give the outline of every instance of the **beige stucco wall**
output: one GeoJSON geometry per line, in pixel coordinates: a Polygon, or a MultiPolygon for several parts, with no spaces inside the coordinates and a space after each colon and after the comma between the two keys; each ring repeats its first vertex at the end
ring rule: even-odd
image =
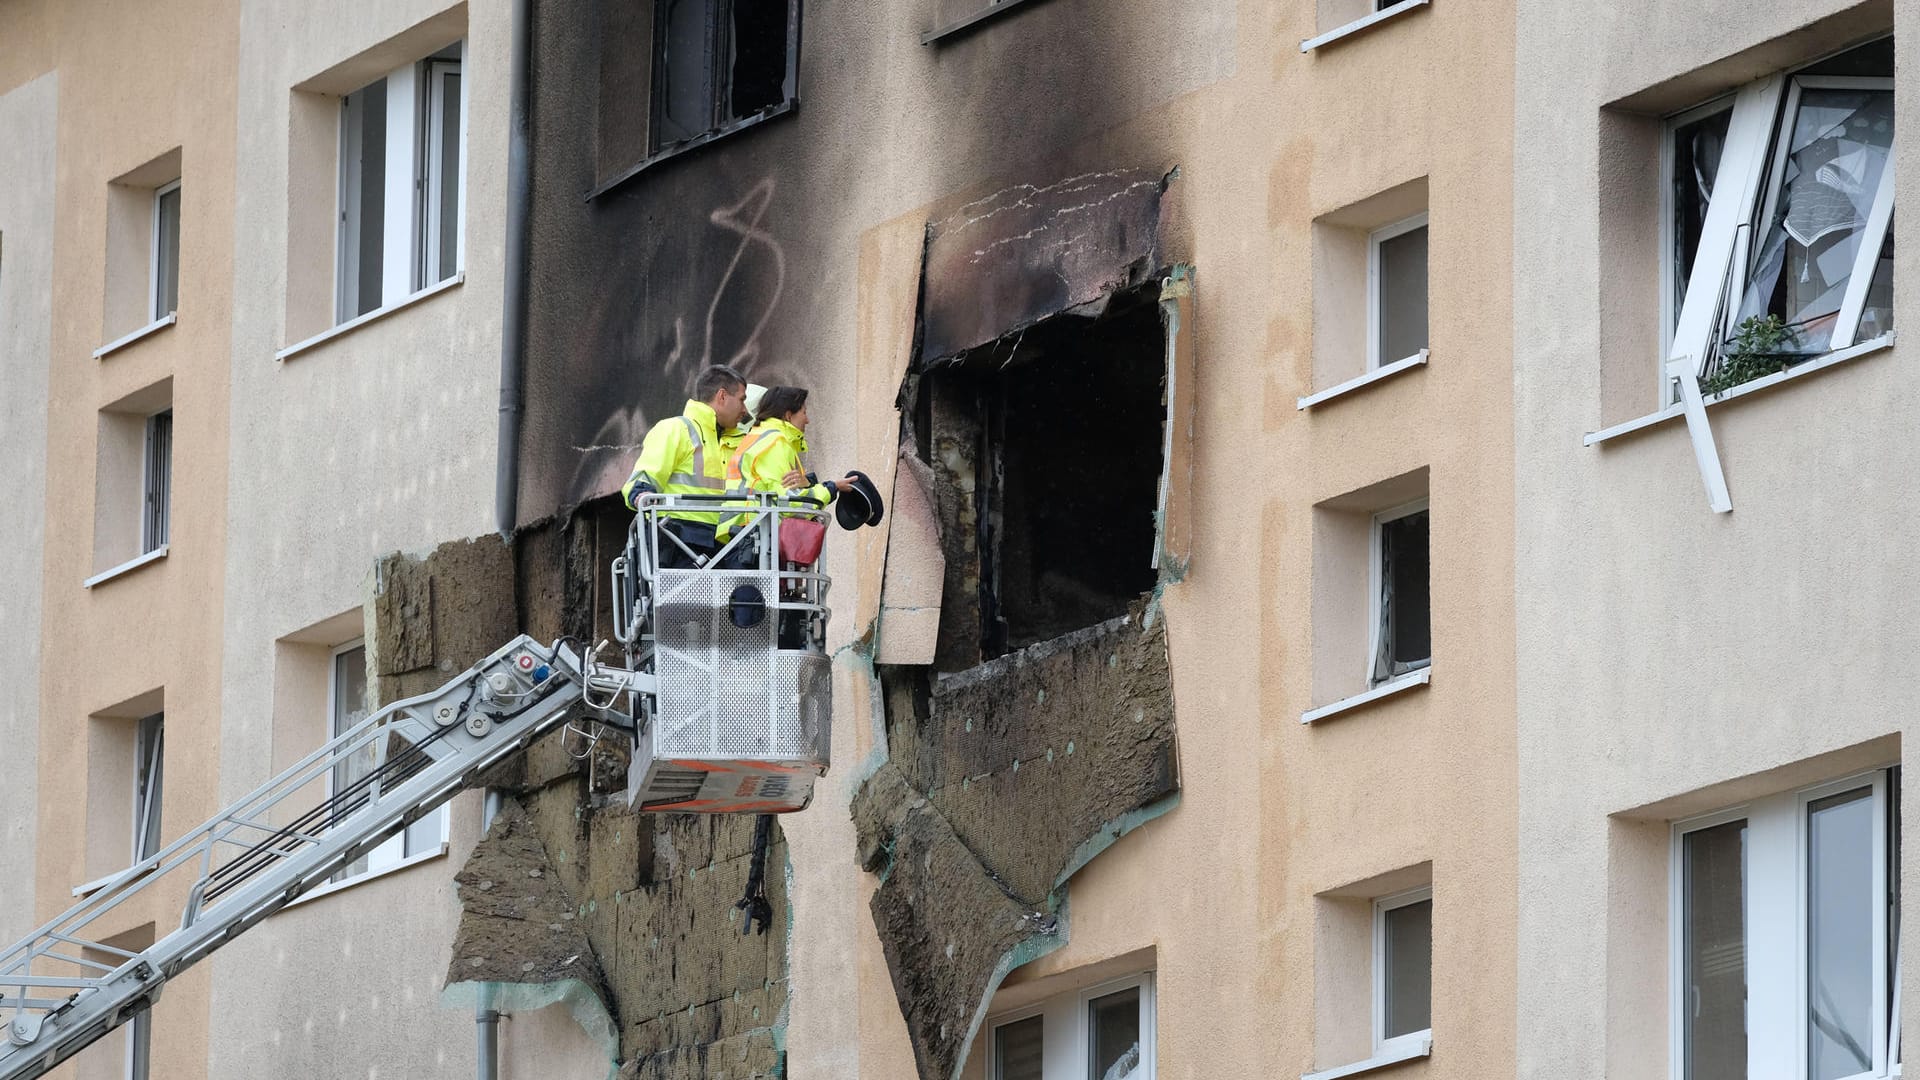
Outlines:
{"type": "Polygon", "coordinates": [[[0,186],[0,386],[0,459],[10,463],[0,474],[0,507],[5,507],[0,528],[0,652],[16,659],[13,677],[0,686],[0,792],[0,941],[9,941],[32,929],[36,909],[33,895],[39,779],[34,768],[40,732],[39,678],[42,546],[45,534],[38,508],[45,502],[46,395],[49,365],[54,214],[54,158],[59,76],[51,71],[0,93],[0,175],[9,179],[0,186]]]}
{"type": "MultiPolygon", "coordinates": [[[[899,88],[886,111],[913,121],[887,126],[865,168],[886,182],[849,185],[809,228],[838,234],[856,285],[810,296],[828,339],[814,381],[813,461],[826,469],[887,467],[894,444],[892,402],[911,337],[919,230],[935,200],[1012,183],[1050,181],[1067,169],[1178,162],[1176,252],[1195,263],[1199,379],[1192,568],[1166,595],[1184,785],[1180,805],[1096,858],[1071,884],[1071,944],[1011,977],[1001,1008],[1039,978],[1065,991],[1146,956],[1157,970],[1160,1076],[1288,1076],[1365,1057],[1316,1058],[1316,1027],[1350,1027],[1344,1008],[1316,1009],[1316,894],[1429,862],[1436,892],[1435,1056],[1399,1075],[1480,1077],[1512,1070],[1515,905],[1510,351],[1510,7],[1449,1],[1310,57],[1297,44],[1317,31],[1313,12],[1207,6],[1180,14],[1221,46],[1172,100],[1143,100],[1088,145],[1063,147],[1044,164],[987,159],[948,169],[944,148],[971,135],[942,127],[939,105],[917,100],[920,64],[939,64],[939,53],[883,50],[865,84],[899,88]],[[1297,720],[1313,697],[1315,503],[1426,467],[1434,512],[1434,685],[1306,729],[1297,720]],[[1314,390],[1314,219],[1427,177],[1433,230],[1432,363],[1426,368],[1304,415],[1293,400],[1314,390]]],[[[846,803],[873,762],[876,717],[858,657],[843,654],[836,701],[835,766],[810,809],[783,822],[793,858],[792,1008],[787,1038],[793,1074],[894,1079],[912,1074],[911,1055],[865,902],[872,882],[854,870],[846,803]]],[[[882,539],[834,536],[827,565],[836,578],[832,645],[855,641],[877,611],[882,539]]],[[[1043,4],[979,34],[1012,34],[1041,50],[1052,35],[1084,32],[1085,5],[1043,4]]],[[[910,38],[925,18],[892,8],[874,36],[910,38]]],[[[870,115],[848,110],[855,131],[870,115]]]]}
{"type": "MultiPolygon", "coordinates": [[[[119,794],[132,775],[105,768],[132,739],[131,720],[117,706],[163,702],[168,724],[162,830],[169,839],[213,812],[217,794],[207,762],[216,759],[227,408],[226,356],[229,324],[233,131],[233,7],[222,0],[154,4],[101,1],[45,5],[40,13],[13,11],[40,63],[59,74],[48,300],[51,322],[45,390],[45,497],[29,510],[45,520],[39,616],[38,775],[32,909],[43,919],[73,903],[70,890],[90,875],[89,838],[109,835],[124,850],[131,827],[124,802],[88,793],[119,794]],[[100,409],[169,378],[175,414],[170,556],[88,590],[81,583],[94,572],[100,409]],[[109,182],[179,148],[183,219],[178,324],[98,360],[109,270],[109,182]]],[[[154,1054],[180,1074],[204,1068],[207,1021],[206,975],[196,971],[172,983],[155,1010],[154,1054]]],[[[177,919],[185,882],[117,910],[94,929],[104,936],[142,933],[142,925],[177,919]]],[[[81,1075],[112,1066],[125,1042],[116,1037],[87,1052],[75,1065],[81,1075]]]]}
{"type": "MultiPolygon", "coordinates": [[[[414,0],[333,5],[249,0],[238,11],[239,147],[235,267],[246,287],[235,295],[230,368],[235,392],[226,593],[233,598],[222,644],[227,670],[220,774],[223,796],[238,797],[324,738],[326,703],[308,666],[329,647],[358,636],[354,618],[319,626],[362,605],[374,558],[491,529],[502,283],[507,71],[507,4],[414,0]],[[465,282],[279,362],[276,352],[313,332],[313,325],[288,326],[288,313],[331,310],[332,231],[300,232],[300,223],[331,216],[337,184],[331,102],[296,96],[294,89],[428,23],[434,25],[416,55],[385,57],[337,89],[349,90],[460,37],[467,24],[468,160],[465,282]],[[298,125],[319,116],[322,131],[298,125]],[[307,247],[289,253],[290,234],[307,247]]],[[[270,1053],[278,1075],[464,1077],[474,1069],[472,1017],[437,1002],[458,914],[450,878],[478,834],[479,796],[465,795],[451,803],[451,854],[299,904],[273,917],[212,958],[213,1000],[220,1021],[210,1036],[209,1077],[252,1078],[270,1053]]]]}
{"type": "MultiPolygon", "coordinates": [[[[1524,151],[1515,162],[1516,222],[1515,261],[1516,501],[1521,875],[1519,1075],[1663,1076],[1668,1060],[1668,822],[1896,760],[1913,718],[1899,679],[1917,639],[1904,602],[1916,585],[1907,497],[1920,457],[1909,434],[1918,396],[1899,347],[1708,410],[1735,507],[1729,515],[1711,514],[1684,427],[1676,422],[1590,449],[1581,435],[1650,409],[1656,362],[1651,348],[1621,355],[1606,340],[1645,312],[1608,313],[1602,289],[1645,269],[1624,265],[1619,252],[1654,256],[1600,207],[1621,194],[1622,177],[1658,178],[1648,163],[1604,149],[1602,106],[1638,94],[1654,117],[1873,33],[1894,28],[1901,56],[1916,48],[1909,5],[1786,1],[1616,4],[1582,9],[1523,0],[1518,21],[1517,83],[1554,91],[1519,96],[1515,138],[1524,151]],[[1625,410],[1607,400],[1609,365],[1640,364],[1640,407],[1625,410]],[[1666,92],[1661,84],[1704,70],[1688,87],[1666,92]]],[[[1919,279],[1911,222],[1897,219],[1896,309],[1909,313],[1919,279]]],[[[1920,106],[1912,79],[1896,89],[1900,116],[1920,106]]],[[[1905,142],[1894,167],[1910,175],[1920,154],[1905,142]]],[[[1917,881],[1909,859],[1903,888],[1917,881]]]]}

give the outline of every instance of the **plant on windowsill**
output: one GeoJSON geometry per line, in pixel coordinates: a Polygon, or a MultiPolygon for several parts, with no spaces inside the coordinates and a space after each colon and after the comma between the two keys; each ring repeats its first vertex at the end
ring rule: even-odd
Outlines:
{"type": "Polygon", "coordinates": [[[1718,367],[1709,375],[1700,379],[1700,389],[1703,395],[1711,396],[1758,378],[1783,370],[1802,355],[1784,348],[1793,345],[1798,336],[1798,330],[1774,314],[1750,316],[1741,322],[1726,343],[1718,367]]]}

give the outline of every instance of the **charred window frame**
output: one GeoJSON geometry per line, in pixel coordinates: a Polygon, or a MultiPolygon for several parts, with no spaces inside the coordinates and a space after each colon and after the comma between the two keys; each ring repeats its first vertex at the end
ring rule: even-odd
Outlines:
{"type": "Polygon", "coordinates": [[[917,379],[915,424],[916,448],[938,477],[947,566],[936,669],[952,672],[1117,617],[1156,586],[1167,460],[1169,344],[1178,330],[1169,324],[1159,281],[1120,289],[1085,307],[1061,312],[985,345],[931,364],[917,379]]]}
{"type": "Polygon", "coordinates": [[[796,102],[801,0],[655,0],[653,28],[651,106],[647,163],[669,152],[684,150],[791,109],[796,102]]]}

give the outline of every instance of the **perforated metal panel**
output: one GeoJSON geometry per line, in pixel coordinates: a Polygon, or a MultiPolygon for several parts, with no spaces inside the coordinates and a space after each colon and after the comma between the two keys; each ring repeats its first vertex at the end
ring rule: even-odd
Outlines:
{"type": "Polygon", "coordinates": [[[830,663],[823,654],[778,650],[779,612],[769,608],[757,624],[743,628],[732,622],[730,597],[743,586],[754,587],[762,598],[776,598],[778,573],[751,571],[663,570],[657,576],[654,617],[658,705],[651,742],[659,757],[710,760],[763,760],[805,762],[824,766],[831,690],[830,663]]]}

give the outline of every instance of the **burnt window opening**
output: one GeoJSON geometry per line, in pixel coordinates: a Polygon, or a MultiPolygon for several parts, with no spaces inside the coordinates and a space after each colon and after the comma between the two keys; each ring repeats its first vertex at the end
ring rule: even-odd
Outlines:
{"type": "Polygon", "coordinates": [[[943,532],[949,567],[942,607],[938,670],[953,671],[1116,617],[1155,585],[1156,513],[1163,466],[1166,342],[1155,283],[1115,292],[1097,312],[1069,311],[935,365],[923,374],[916,392],[915,441],[938,478],[943,532]]]}
{"type": "Polygon", "coordinates": [[[799,0],[656,0],[653,42],[653,104],[648,151],[656,152],[700,137],[790,103],[794,95],[794,73],[798,42],[799,0]]]}

